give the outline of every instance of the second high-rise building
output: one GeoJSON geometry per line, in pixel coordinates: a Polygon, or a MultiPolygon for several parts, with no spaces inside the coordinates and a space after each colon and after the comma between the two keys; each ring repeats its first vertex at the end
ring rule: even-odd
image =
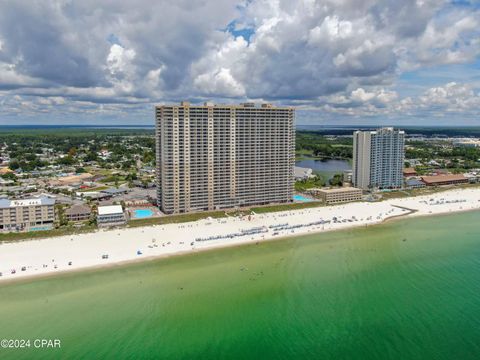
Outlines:
{"type": "Polygon", "coordinates": [[[269,104],[258,106],[250,103],[238,105],[215,105],[207,103],[203,106],[194,106],[182,101],[180,106],[168,105],[156,107],[156,135],[158,203],[163,212],[170,213],[209,210],[275,203],[286,203],[292,201],[294,186],[294,108],[275,107],[269,104]]]}
{"type": "Polygon", "coordinates": [[[404,131],[394,129],[388,127],[379,129],[376,131],[356,131],[353,135],[353,155],[352,178],[353,184],[357,187],[366,190],[396,188],[402,187],[403,183],[404,149],[404,131]]]}

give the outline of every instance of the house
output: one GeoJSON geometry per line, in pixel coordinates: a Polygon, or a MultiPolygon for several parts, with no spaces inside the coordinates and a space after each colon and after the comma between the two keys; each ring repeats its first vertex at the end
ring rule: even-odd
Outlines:
{"type": "Polygon", "coordinates": [[[109,151],[105,149],[102,149],[101,151],[96,154],[103,160],[106,160],[110,158],[112,153],[109,151]]]}
{"type": "Polygon", "coordinates": [[[403,176],[405,177],[409,177],[416,176],[417,174],[416,170],[415,169],[410,167],[411,168],[404,168],[403,171],[403,176]]]}
{"type": "Polygon", "coordinates": [[[75,222],[89,220],[92,212],[89,206],[81,204],[76,204],[74,205],[73,205],[65,211],[65,215],[68,221],[72,221],[75,222]]]}
{"type": "Polygon", "coordinates": [[[110,189],[101,190],[100,192],[110,196],[115,196],[128,193],[129,189],[127,188],[108,188],[110,189]]]}
{"type": "Polygon", "coordinates": [[[126,223],[125,213],[124,215],[123,209],[121,205],[109,205],[107,206],[98,206],[97,222],[98,227],[118,226],[123,225],[126,223]]]}
{"type": "Polygon", "coordinates": [[[3,186],[13,185],[14,183],[14,181],[12,180],[6,180],[0,177],[0,185],[3,186]]]}
{"type": "Polygon", "coordinates": [[[81,199],[100,200],[110,199],[112,196],[108,194],[96,191],[89,191],[85,192],[76,192],[76,194],[77,198],[81,199]]]}
{"type": "Polygon", "coordinates": [[[4,167],[0,169],[0,176],[3,175],[5,175],[9,173],[13,173],[13,171],[8,167],[4,167]]]}
{"type": "Polygon", "coordinates": [[[138,187],[146,189],[154,188],[156,186],[155,182],[151,182],[145,181],[146,182],[139,180],[134,180],[133,183],[136,187],[138,187]]]}
{"type": "Polygon", "coordinates": [[[422,188],[426,187],[426,184],[420,180],[416,179],[408,179],[405,181],[405,185],[407,189],[413,189],[422,188]]]}

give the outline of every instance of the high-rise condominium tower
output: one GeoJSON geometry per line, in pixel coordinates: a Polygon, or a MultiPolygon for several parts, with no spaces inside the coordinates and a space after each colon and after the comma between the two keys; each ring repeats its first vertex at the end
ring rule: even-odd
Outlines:
{"type": "Polygon", "coordinates": [[[396,130],[388,127],[379,129],[376,131],[356,131],[353,135],[353,164],[352,179],[355,186],[365,190],[379,188],[398,188],[402,187],[403,181],[403,176],[402,172],[404,164],[404,131],[396,130]]]}
{"type": "Polygon", "coordinates": [[[203,106],[195,106],[183,101],[180,106],[165,105],[156,107],[156,140],[158,203],[164,213],[174,213],[207,210],[273,203],[286,203],[292,201],[294,185],[294,109],[275,107],[269,104],[256,105],[251,103],[236,105],[215,105],[207,103],[203,106]]]}

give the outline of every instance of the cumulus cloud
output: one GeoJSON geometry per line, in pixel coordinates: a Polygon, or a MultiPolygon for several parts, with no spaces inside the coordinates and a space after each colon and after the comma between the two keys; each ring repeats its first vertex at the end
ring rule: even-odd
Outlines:
{"type": "Polygon", "coordinates": [[[460,6],[445,0],[321,0],[287,0],[157,1],[139,0],[135,2],[86,0],[81,2],[62,1],[35,2],[21,1],[0,3],[0,97],[4,105],[0,112],[18,114],[23,101],[27,112],[43,111],[62,112],[74,109],[105,113],[137,111],[134,115],[149,116],[153,103],[177,101],[181,99],[232,101],[259,99],[335,113],[364,116],[420,109],[425,112],[430,103],[435,112],[443,106],[450,111],[466,111],[476,104],[477,93],[474,86],[468,84],[440,85],[423,93],[400,97],[397,81],[399,75],[406,71],[442,65],[471,63],[480,56],[480,11],[474,7],[460,6]]]}

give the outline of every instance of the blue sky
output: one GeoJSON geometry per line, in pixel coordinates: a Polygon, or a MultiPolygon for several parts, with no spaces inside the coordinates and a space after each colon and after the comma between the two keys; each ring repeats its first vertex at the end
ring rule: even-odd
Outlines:
{"type": "Polygon", "coordinates": [[[23,2],[0,2],[0,125],[41,124],[153,124],[154,104],[175,103],[185,99],[195,103],[207,101],[230,103],[249,101],[267,102],[297,107],[297,124],[480,125],[480,1],[408,0],[401,1],[349,0],[301,0],[293,2],[285,0],[159,1],[139,0],[135,2],[86,0],[81,2],[52,1],[39,3],[23,2]]]}

